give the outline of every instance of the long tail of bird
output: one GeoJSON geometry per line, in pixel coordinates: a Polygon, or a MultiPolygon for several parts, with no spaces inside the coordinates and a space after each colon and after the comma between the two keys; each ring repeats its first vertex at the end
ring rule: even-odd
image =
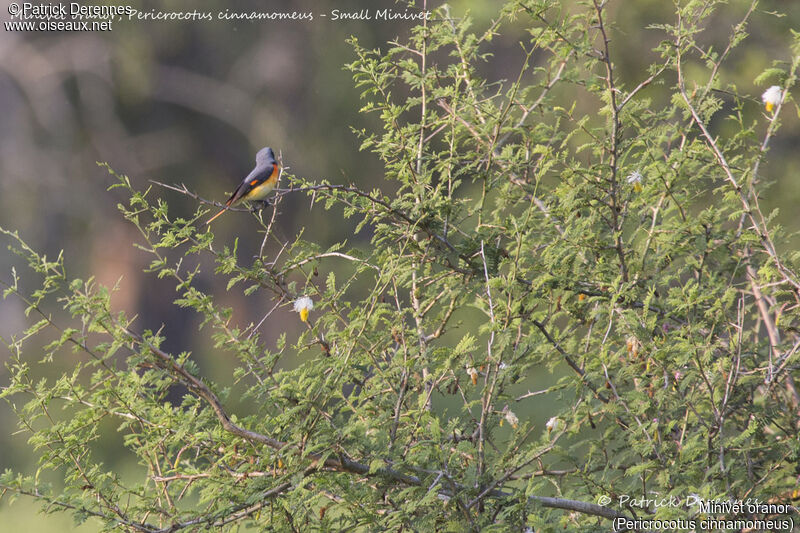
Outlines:
{"type": "Polygon", "coordinates": [[[223,208],[216,214],[210,219],[206,222],[206,225],[208,225],[217,218],[225,212],[227,211],[230,206],[231,202],[230,203],[230,199],[223,208]]]}

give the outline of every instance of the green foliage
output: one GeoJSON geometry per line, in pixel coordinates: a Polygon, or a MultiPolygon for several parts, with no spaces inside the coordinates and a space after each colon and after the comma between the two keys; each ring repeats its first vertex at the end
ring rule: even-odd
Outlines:
{"type": "MultiPolygon", "coordinates": [[[[131,198],[119,211],[142,234],[138,248],[152,258],[147,271],[175,282],[174,305],[197,312],[215,355],[237,361],[228,389],[205,377],[189,352],[172,354],[161,348],[170,331],[137,331],[136,320],[112,309],[109,289],[67,275],[62,255],[52,261],[33,250],[15,232],[3,231],[38,283],[26,292],[15,269],[3,296],[23,298],[33,322],[27,330],[9,340],[11,382],[1,390],[40,457],[40,470],[62,474],[65,489],[53,492],[33,478],[7,471],[0,480],[5,493],[34,495],[53,509],[72,510],[78,520],[98,516],[109,529],[152,531],[236,528],[240,523],[275,530],[441,531],[610,530],[613,516],[698,517],[698,508],[621,506],[616,498],[688,497],[790,502],[797,487],[798,372],[799,316],[797,258],[780,249],[784,234],[759,207],[760,165],[777,128],[780,108],[766,116],[719,77],[720,68],[734,47],[746,44],[747,11],[722,48],[705,45],[701,37],[716,4],[689,1],[677,6],[674,23],[653,25],[663,36],[651,68],[637,79],[622,80],[615,70],[606,11],[594,2],[568,14],[551,0],[511,1],[491,27],[478,29],[441,7],[407,39],[384,50],[366,50],[353,38],[356,59],[348,66],[363,97],[363,113],[376,113],[383,129],[357,132],[363,147],[382,158],[387,183],[371,191],[295,177],[269,208],[252,215],[261,235],[246,227],[234,242],[221,242],[206,225],[203,205],[189,218],[175,217],[153,189],[142,192],[108,168],[131,198]],[[348,235],[328,249],[297,236],[284,242],[273,232],[285,194],[305,194],[317,209],[339,207],[372,237],[364,250],[348,244],[348,235]],[[510,24],[525,25],[517,78],[506,81],[483,78],[491,43],[510,24]],[[274,313],[287,312],[301,295],[314,299],[314,310],[299,337],[261,338],[258,326],[274,313]],[[264,315],[243,326],[202,281],[211,271],[227,288],[264,301],[264,315]],[[139,465],[138,478],[105,467],[96,445],[105,432],[115,433],[139,465]],[[548,426],[521,416],[544,394],[558,406],[548,426]],[[69,359],[71,367],[56,380],[37,379],[30,352],[46,365],[69,359]],[[529,376],[551,371],[552,387],[525,394],[529,376]],[[671,97],[656,105],[646,91],[654,83],[671,87],[671,97]],[[254,259],[239,252],[243,239],[262,240],[254,259]],[[237,414],[228,406],[232,397],[244,399],[252,411],[237,414]],[[66,317],[48,308],[57,301],[66,317]]],[[[785,89],[795,84],[800,55],[768,70],[757,81],[779,80],[785,89]]]]}

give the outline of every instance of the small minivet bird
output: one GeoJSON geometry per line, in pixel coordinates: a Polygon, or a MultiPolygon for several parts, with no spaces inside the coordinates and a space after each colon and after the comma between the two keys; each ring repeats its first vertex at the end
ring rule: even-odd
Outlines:
{"type": "Polygon", "coordinates": [[[280,172],[280,168],[274,156],[273,150],[269,147],[260,149],[256,156],[256,166],[250,173],[237,187],[231,196],[226,202],[221,211],[208,220],[206,224],[209,224],[231,207],[243,201],[256,201],[263,200],[275,187],[278,181],[280,172]]]}

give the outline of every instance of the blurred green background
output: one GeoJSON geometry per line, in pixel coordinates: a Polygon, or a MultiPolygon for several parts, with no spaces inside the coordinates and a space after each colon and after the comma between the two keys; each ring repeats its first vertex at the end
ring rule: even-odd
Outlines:
{"type": "MultiPolygon", "coordinates": [[[[0,39],[0,226],[18,231],[31,246],[52,256],[65,249],[68,274],[112,285],[121,280],[111,303],[136,316],[138,330],[164,328],[167,350],[192,350],[205,374],[222,383],[231,383],[229,354],[214,354],[193,313],[173,307],[174,283],[143,274],[148,258],[132,246],[140,236],[117,212],[116,204],[127,199],[117,191],[106,191],[112,178],[94,162],[106,161],[140,188],[149,186],[148,180],[185,184],[203,197],[221,201],[253,166],[255,152],[265,144],[279,150],[292,175],[388,190],[378,158],[358,151],[359,141],[351,129],[380,127],[375,116],[359,115],[360,97],[343,65],[355,58],[346,38],[353,36],[370,49],[409,35],[410,21],[333,21],[317,16],[332,9],[399,8],[392,0],[337,2],[285,1],[223,3],[178,1],[134,2],[129,4],[142,11],[292,11],[316,13],[313,21],[115,21],[111,32],[26,33],[2,30],[0,39]]],[[[745,108],[747,121],[757,121],[756,136],[764,135],[760,95],[769,84],[754,86],[753,79],[765,68],[789,57],[790,28],[800,28],[800,3],[774,0],[761,2],[749,28],[750,38],[732,53],[722,72],[722,79],[752,101],[745,108]]],[[[659,0],[609,1],[609,17],[613,22],[611,49],[622,87],[632,88],[645,77],[663,33],[648,26],[673,20],[671,4],[659,0]]],[[[761,196],[764,210],[781,209],[777,221],[792,230],[799,230],[800,180],[795,173],[800,161],[800,123],[794,101],[784,109],[784,127],[774,141],[762,176],[775,183],[761,196]]],[[[326,245],[347,239],[350,246],[367,246],[369,232],[353,235],[354,221],[343,220],[338,211],[310,210],[307,197],[292,194],[283,203],[275,230],[288,239],[305,226],[304,238],[326,245]]],[[[91,521],[75,530],[69,515],[41,515],[39,505],[23,499],[12,504],[0,500],[2,530],[39,531],[96,531],[100,525],[91,521]]],[[[526,20],[519,18],[491,42],[492,57],[482,66],[482,75],[489,80],[515,79],[521,58],[526,20]]],[[[0,404],[0,468],[34,473],[35,460],[7,403],[0,404]]],[[[214,280],[207,267],[202,287],[236,310],[234,318],[243,325],[258,321],[271,303],[243,296],[239,288],[226,292],[223,280],[214,280]]],[[[699,41],[720,50],[751,3],[736,0],[719,9],[699,41]]],[[[230,213],[215,222],[214,232],[225,242],[239,236],[242,259],[251,256],[263,238],[250,229],[247,213],[230,213]]],[[[498,16],[501,1],[452,1],[453,16],[470,15],[479,29],[498,16]]],[[[21,302],[11,298],[0,301],[0,334],[5,340],[28,325],[21,302]]],[[[269,346],[284,330],[291,340],[301,326],[288,308],[275,312],[259,331],[269,346]]],[[[172,214],[190,216],[197,206],[191,199],[159,188],[152,193],[167,199],[172,214]]],[[[125,455],[116,453],[119,439],[110,439],[100,456],[116,471],[126,471],[125,455]]],[[[10,267],[18,261],[3,245],[0,254],[0,279],[10,281],[10,267]]],[[[542,425],[552,405],[544,398],[531,413],[516,412],[542,425]]],[[[655,85],[643,92],[656,106],[670,97],[668,85],[655,85]]],[[[560,87],[562,103],[574,102],[581,89],[567,85],[560,87]]],[[[553,381],[545,372],[526,383],[532,391],[553,381]]],[[[578,97],[578,110],[592,114],[598,106],[578,97]]],[[[582,9],[577,2],[564,1],[564,12],[582,9]]],[[[73,356],[67,353],[57,366],[69,369],[73,356]]],[[[8,372],[0,365],[0,385],[7,383],[8,372]]],[[[3,2],[2,21],[9,21],[8,2],[3,2]]],[[[795,248],[800,240],[783,242],[784,251],[795,248]]],[[[23,277],[23,286],[35,286],[35,278],[23,277]]],[[[725,134],[725,121],[719,121],[718,133],[725,134]]],[[[3,349],[0,359],[5,364],[9,354],[3,349]]]]}

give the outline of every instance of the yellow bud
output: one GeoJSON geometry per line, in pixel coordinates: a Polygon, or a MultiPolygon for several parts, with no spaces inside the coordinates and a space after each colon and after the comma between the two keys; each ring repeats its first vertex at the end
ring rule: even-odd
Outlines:
{"type": "Polygon", "coordinates": [[[303,322],[307,322],[310,310],[314,309],[313,301],[310,297],[306,296],[302,296],[295,301],[293,306],[295,311],[299,313],[300,317],[303,322]]]}

